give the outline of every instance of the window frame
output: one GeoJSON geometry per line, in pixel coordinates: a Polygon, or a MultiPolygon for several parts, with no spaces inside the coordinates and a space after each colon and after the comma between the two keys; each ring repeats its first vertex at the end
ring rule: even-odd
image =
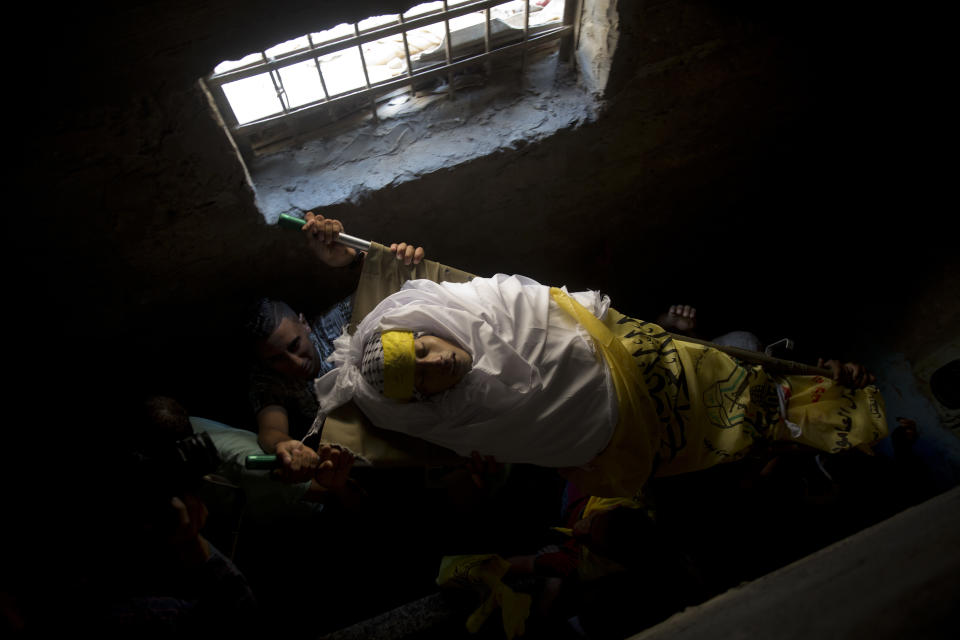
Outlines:
{"type": "Polygon", "coordinates": [[[243,66],[219,73],[211,73],[202,79],[228,129],[245,156],[253,154],[251,139],[278,126],[290,125],[296,129],[298,121],[321,117],[325,121],[310,128],[320,128],[368,105],[376,119],[376,103],[386,97],[413,90],[416,85],[443,75],[448,75],[447,92],[452,99],[456,90],[452,75],[459,70],[479,64],[488,64],[496,59],[519,54],[522,75],[526,52],[558,39],[561,59],[568,60],[579,30],[575,20],[582,8],[581,0],[565,0],[562,23],[530,27],[530,5],[533,0],[524,0],[524,18],[519,40],[498,47],[491,33],[490,9],[511,0],[471,0],[450,8],[448,0],[443,0],[443,7],[405,19],[401,12],[396,22],[361,31],[358,22],[353,23],[354,34],[315,45],[310,33],[306,34],[310,46],[270,58],[261,50],[260,59],[243,66]],[[281,111],[243,124],[239,123],[223,89],[225,84],[268,73],[274,85],[281,111]],[[364,75],[364,86],[338,94],[330,95],[320,67],[319,57],[350,48],[358,48],[364,75]],[[407,69],[402,75],[371,84],[366,61],[363,56],[363,45],[402,33],[407,69]],[[280,73],[281,68],[312,60],[316,68],[324,94],[322,99],[290,108],[280,73]],[[415,71],[407,36],[408,31],[434,24],[442,20],[445,26],[444,62],[415,71]],[[450,19],[480,11],[484,11],[484,49],[481,53],[455,59],[451,44],[450,19]]]}

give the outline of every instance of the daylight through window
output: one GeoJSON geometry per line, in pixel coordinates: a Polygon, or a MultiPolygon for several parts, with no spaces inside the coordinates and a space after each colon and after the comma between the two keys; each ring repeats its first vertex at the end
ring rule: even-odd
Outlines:
{"type": "Polygon", "coordinates": [[[305,35],[235,61],[222,61],[206,79],[219,109],[236,138],[247,139],[268,133],[279,124],[310,117],[314,126],[326,124],[356,110],[370,107],[375,114],[377,101],[401,92],[426,88],[451,94],[469,84],[478,67],[488,70],[501,58],[517,57],[522,69],[524,56],[534,49],[556,48],[563,37],[572,35],[572,0],[445,0],[420,4],[401,14],[378,16],[305,35]]]}

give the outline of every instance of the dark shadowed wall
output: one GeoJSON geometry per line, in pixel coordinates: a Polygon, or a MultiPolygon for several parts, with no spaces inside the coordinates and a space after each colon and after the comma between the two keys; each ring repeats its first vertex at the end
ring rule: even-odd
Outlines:
{"type": "MultiPolygon", "coordinates": [[[[919,356],[956,333],[960,309],[952,199],[938,193],[953,177],[946,131],[937,118],[954,103],[945,94],[952,76],[935,69],[953,39],[937,36],[938,24],[954,24],[923,6],[684,0],[618,1],[608,17],[621,29],[601,115],[594,123],[326,210],[362,238],[416,241],[433,258],[482,275],[517,271],[551,284],[604,289],[621,311],[650,318],[675,301],[697,305],[708,333],[747,327],[766,340],[792,336],[805,357],[832,356],[861,359],[880,346],[919,356]]],[[[9,7],[5,22],[21,48],[9,60],[7,129],[13,168],[6,224],[8,350],[4,489],[23,500],[4,504],[10,521],[36,525],[4,548],[18,557],[46,603],[58,603],[64,570],[56,553],[81,531],[111,542],[91,513],[122,510],[128,505],[105,504],[92,474],[116,484],[104,425],[132,393],[171,393],[194,414],[252,429],[246,396],[247,360],[238,332],[240,310],[258,293],[284,297],[305,310],[317,309],[347,292],[341,276],[312,262],[297,234],[263,224],[236,150],[213,117],[197,80],[216,64],[323,27],[413,5],[413,0],[333,2],[298,0],[139,0],[9,7]]]]}
{"type": "MultiPolygon", "coordinates": [[[[377,193],[367,200],[329,210],[359,236],[411,240],[426,246],[431,257],[480,274],[517,271],[551,283],[604,289],[624,311],[648,318],[673,301],[695,303],[717,329],[752,328],[767,340],[790,334],[827,351],[868,330],[893,336],[912,326],[908,310],[891,316],[887,299],[937,296],[954,270],[944,254],[946,239],[914,181],[927,170],[903,124],[922,132],[925,122],[907,115],[921,81],[889,35],[897,17],[848,8],[826,15],[804,3],[667,1],[617,3],[611,16],[621,29],[602,114],[596,123],[377,193]]],[[[301,0],[208,2],[146,2],[74,7],[22,23],[43,25],[42,79],[31,89],[40,106],[23,130],[23,170],[17,189],[30,193],[30,214],[14,217],[7,243],[30,248],[24,282],[74,346],[97,343],[96,352],[127,380],[140,380],[186,397],[194,411],[236,423],[245,421],[242,362],[234,336],[237,311],[255,292],[275,293],[305,306],[321,306],[343,292],[335,274],[312,264],[295,234],[263,225],[234,149],[213,118],[195,80],[218,63],[315,29],[414,4],[407,2],[310,3],[301,0]]]]}

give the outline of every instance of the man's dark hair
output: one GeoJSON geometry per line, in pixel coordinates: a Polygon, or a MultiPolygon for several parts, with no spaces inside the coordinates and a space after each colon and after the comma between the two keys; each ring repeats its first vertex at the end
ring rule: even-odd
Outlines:
{"type": "Polygon", "coordinates": [[[299,316],[292,308],[283,301],[266,298],[261,298],[253,304],[246,325],[246,332],[251,342],[258,342],[266,339],[276,330],[284,318],[290,318],[297,320],[299,316]]]}
{"type": "Polygon", "coordinates": [[[142,420],[146,439],[153,443],[169,442],[181,439],[193,434],[193,429],[189,419],[189,413],[177,400],[166,396],[150,396],[144,402],[142,408],[142,420]]]}

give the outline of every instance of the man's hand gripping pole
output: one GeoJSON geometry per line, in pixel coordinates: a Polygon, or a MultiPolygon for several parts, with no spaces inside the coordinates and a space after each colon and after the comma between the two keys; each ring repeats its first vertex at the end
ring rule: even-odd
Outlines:
{"type": "MultiPolygon", "coordinates": [[[[335,241],[336,242],[360,251],[369,251],[371,242],[344,233],[340,233],[335,241]]],[[[306,222],[306,220],[293,216],[285,214],[281,214],[278,221],[280,225],[300,230],[306,222]]]]}

